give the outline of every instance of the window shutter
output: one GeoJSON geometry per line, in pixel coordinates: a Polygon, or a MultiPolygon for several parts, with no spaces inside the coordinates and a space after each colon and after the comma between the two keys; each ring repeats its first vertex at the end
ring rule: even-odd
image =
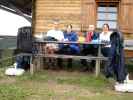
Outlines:
{"type": "Polygon", "coordinates": [[[81,28],[82,31],[86,31],[89,25],[91,24],[95,25],[96,23],[96,4],[95,0],[82,0],[82,9],[81,16],[81,20],[82,28],[81,26],[82,30],[81,28]]]}
{"type": "Polygon", "coordinates": [[[125,33],[133,33],[133,11],[132,13],[133,9],[133,0],[121,0],[120,5],[120,12],[119,10],[120,14],[119,12],[120,16],[118,17],[120,17],[119,24],[121,31],[125,33]]]}

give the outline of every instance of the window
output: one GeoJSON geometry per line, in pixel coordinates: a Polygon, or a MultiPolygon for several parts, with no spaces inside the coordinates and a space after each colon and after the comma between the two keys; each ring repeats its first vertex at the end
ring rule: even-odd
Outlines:
{"type": "Polygon", "coordinates": [[[99,7],[98,5],[97,12],[97,28],[101,29],[104,23],[110,24],[109,25],[111,29],[115,29],[117,26],[117,20],[118,12],[117,7],[113,6],[100,5],[99,7]]]}

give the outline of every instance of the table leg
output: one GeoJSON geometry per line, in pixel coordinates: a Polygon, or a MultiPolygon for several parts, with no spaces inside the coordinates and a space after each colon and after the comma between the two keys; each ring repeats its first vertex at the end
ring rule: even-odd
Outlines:
{"type": "MultiPolygon", "coordinates": [[[[97,78],[100,72],[100,60],[98,58],[96,61],[95,70],[95,74],[97,78]]],[[[99,45],[98,48],[98,57],[102,56],[101,55],[101,45],[99,45]]]]}

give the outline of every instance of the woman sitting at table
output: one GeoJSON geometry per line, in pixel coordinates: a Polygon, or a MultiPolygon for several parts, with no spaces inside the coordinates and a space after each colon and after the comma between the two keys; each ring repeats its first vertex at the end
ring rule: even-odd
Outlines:
{"type": "MultiPolygon", "coordinates": [[[[110,37],[112,33],[109,29],[109,25],[108,24],[104,24],[103,26],[103,30],[100,34],[99,39],[102,43],[107,43],[107,45],[104,45],[101,50],[101,51],[103,55],[103,56],[107,57],[111,57],[111,50],[110,37]]],[[[106,65],[105,68],[105,75],[106,77],[110,77],[111,74],[112,76],[111,72],[112,74],[112,70],[109,66],[109,61],[104,65],[106,65]]]]}
{"type": "Polygon", "coordinates": [[[110,41],[110,37],[112,33],[113,32],[109,30],[109,25],[108,24],[104,24],[103,26],[103,30],[100,34],[99,39],[102,43],[107,43],[107,45],[106,45],[102,48],[102,52],[103,56],[108,57],[110,56],[110,50],[111,46],[110,41]]]}
{"type": "MultiPolygon", "coordinates": [[[[79,54],[80,53],[80,49],[78,45],[79,44],[60,44],[58,53],[63,54],[72,55],[79,54]]],[[[64,31],[64,42],[74,42],[78,41],[78,37],[76,33],[77,32],[72,31],[72,25],[70,24],[66,26],[66,31],[64,31]]],[[[71,68],[72,66],[72,59],[68,59],[68,62],[67,67],[71,68]]],[[[62,67],[61,59],[58,59],[58,63],[59,67],[62,67]]]]}

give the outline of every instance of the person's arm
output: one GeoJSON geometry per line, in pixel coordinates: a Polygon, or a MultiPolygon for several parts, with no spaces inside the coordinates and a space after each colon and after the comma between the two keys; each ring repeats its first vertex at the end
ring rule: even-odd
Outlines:
{"type": "Polygon", "coordinates": [[[99,33],[95,32],[94,33],[92,41],[93,40],[98,40],[99,38],[99,33]]]}
{"type": "Polygon", "coordinates": [[[78,36],[75,32],[73,33],[72,34],[72,35],[69,41],[73,41],[74,42],[78,41],[78,36]]]}
{"type": "Polygon", "coordinates": [[[61,30],[60,35],[60,40],[58,41],[64,41],[65,37],[64,38],[64,34],[61,30]]]}
{"type": "Polygon", "coordinates": [[[86,35],[85,41],[87,42],[91,42],[91,36],[90,32],[87,32],[86,35]]]}

